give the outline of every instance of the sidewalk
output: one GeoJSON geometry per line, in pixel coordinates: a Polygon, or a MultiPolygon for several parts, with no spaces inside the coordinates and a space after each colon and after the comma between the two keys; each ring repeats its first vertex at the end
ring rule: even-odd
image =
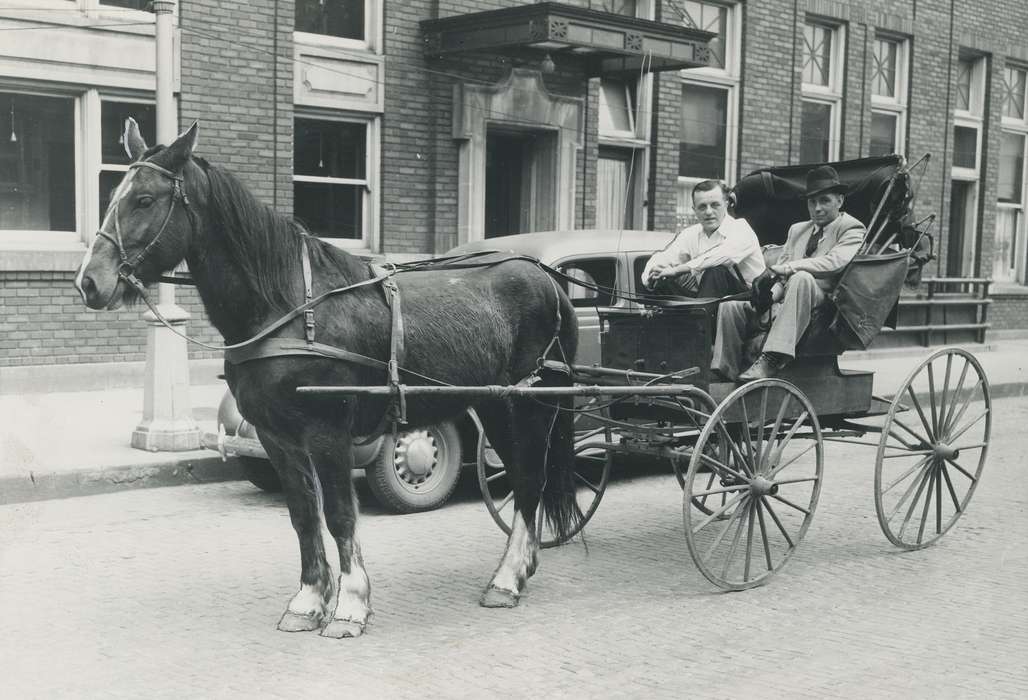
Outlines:
{"type": "MultiPolygon", "coordinates": [[[[176,453],[150,453],[130,447],[131,430],[142,420],[142,388],[111,388],[92,391],[0,394],[0,504],[92,494],[124,489],[240,479],[243,471],[235,459],[224,462],[210,449],[176,453]]],[[[979,357],[990,383],[994,399],[1028,394],[1028,339],[992,341],[985,345],[967,346],[979,357]]],[[[888,397],[931,349],[913,348],[846,354],[839,361],[843,368],[875,371],[874,394],[888,397]]],[[[224,383],[211,383],[211,374],[203,374],[204,383],[191,388],[193,414],[202,431],[217,432],[217,407],[225,388],[224,383]]]]}

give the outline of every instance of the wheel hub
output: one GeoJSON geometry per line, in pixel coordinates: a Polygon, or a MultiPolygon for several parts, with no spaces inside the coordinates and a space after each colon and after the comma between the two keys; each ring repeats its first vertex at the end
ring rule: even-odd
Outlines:
{"type": "Polygon", "coordinates": [[[933,449],[937,458],[944,460],[946,459],[953,460],[957,459],[959,456],[959,450],[945,443],[940,442],[931,445],[931,449],[933,449]]]}
{"type": "Polygon", "coordinates": [[[778,485],[762,476],[757,475],[750,482],[750,491],[756,496],[760,496],[777,493],[778,485]]]}
{"type": "Polygon", "coordinates": [[[432,436],[426,430],[418,430],[405,433],[397,437],[397,441],[394,453],[396,470],[401,479],[411,484],[420,484],[427,480],[432,474],[437,462],[438,449],[432,436]]]}

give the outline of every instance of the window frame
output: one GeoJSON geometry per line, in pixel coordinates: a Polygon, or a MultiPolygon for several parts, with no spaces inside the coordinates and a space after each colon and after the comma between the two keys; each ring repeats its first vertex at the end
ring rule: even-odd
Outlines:
{"type": "MultiPolygon", "coordinates": [[[[846,37],[845,25],[818,17],[808,16],[804,22],[804,28],[809,25],[829,31],[831,36],[831,48],[829,55],[828,85],[818,85],[801,80],[801,101],[828,105],[830,109],[829,130],[829,148],[828,161],[838,161],[841,157],[842,102],[844,95],[845,62],[846,54],[846,37]]],[[[801,51],[801,74],[806,54],[805,49],[801,51]]],[[[802,124],[801,120],[800,145],[803,141],[802,124]]]]}
{"type": "Polygon", "coordinates": [[[360,239],[318,237],[323,241],[352,252],[379,252],[380,241],[379,230],[381,135],[381,120],[379,115],[356,112],[329,110],[297,107],[294,112],[294,134],[296,119],[303,119],[315,121],[365,124],[365,178],[340,178],[297,174],[293,163],[292,183],[303,182],[319,184],[363,186],[362,209],[363,232],[360,239]]]}
{"type": "Polygon", "coordinates": [[[294,43],[308,46],[337,48],[366,51],[379,53],[383,44],[383,21],[382,17],[384,0],[364,0],[365,9],[364,40],[352,39],[330,35],[299,31],[295,29],[295,14],[293,19],[294,23],[294,43]]]}
{"type": "MultiPolygon", "coordinates": [[[[682,85],[690,84],[701,87],[721,89],[727,91],[726,107],[725,182],[731,183],[736,181],[738,162],[741,67],[742,13],[740,3],[714,0],[706,0],[705,4],[723,7],[726,11],[725,68],[717,68],[708,66],[680,71],[682,85]]],[[[677,231],[696,222],[692,209],[691,194],[693,186],[707,178],[694,177],[678,174],[676,185],[676,209],[677,231]]],[[[679,118],[681,118],[682,103],[681,91],[679,91],[679,118]]],[[[676,18],[680,24],[682,19],[676,18]]]]}
{"type": "MultiPolygon", "coordinates": [[[[907,115],[909,91],[910,38],[881,32],[875,32],[875,48],[879,41],[889,42],[896,45],[896,56],[894,96],[891,97],[875,94],[872,86],[871,99],[871,113],[885,114],[897,118],[894,133],[894,152],[902,155],[906,155],[907,115]]],[[[870,152],[870,134],[869,132],[868,148],[870,152]]]]}
{"type": "MultiPolygon", "coordinates": [[[[963,53],[959,56],[959,61],[971,62],[968,110],[959,109],[954,106],[952,123],[949,134],[951,141],[955,141],[954,132],[957,127],[973,128],[976,132],[975,167],[962,167],[954,164],[955,142],[951,148],[950,157],[950,183],[955,180],[971,183],[974,191],[967,206],[967,222],[971,224],[971,241],[965,237],[964,246],[970,253],[967,257],[968,267],[963,274],[975,274],[980,270],[981,260],[979,249],[982,234],[980,209],[982,193],[981,173],[982,167],[982,141],[984,128],[985,94],[985,82],[987,78],[986,56],[977,54],[963,53]]],[[[947,231],[947,249],[952,242],[947,231]]]]}
{"type": "MultiPolygon", "coordinates": [[[[1014,211],[1019,212],[1013,233],[1014,239],[1012,243],[1014,262],[1013,268],[1007,267],[1002,277],[996,281],[1028,285],[1028,89],[1026,90],[1023,119],[1006,116],[1001,105],[1001,118],[1000,131],[1024,137],[1023,142],[1021,184],[1021,203],[996,201],[997,211],[1014,211]]],[[[1026,85],[1028,85],[1028,66],[1009,62],[1004,67],[1005,71],[1009,69],[1025,72],[1026,77],[1026,85]]],[[[993,277],[996,278],[996,262],[994,254],[993,265],[993,277]]]]}

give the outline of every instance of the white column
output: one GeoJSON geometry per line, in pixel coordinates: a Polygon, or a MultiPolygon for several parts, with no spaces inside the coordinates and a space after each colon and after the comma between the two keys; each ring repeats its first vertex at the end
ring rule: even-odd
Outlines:
{"type": "MultiPolygon", "coordinates": [[[[180,451],[200,448],[200,430],[192,415],[190,396],[189,368],[186,341],[164,326],[152,312],[146,311],[144,318],[148,325],[143,418],[132,434],[131,445],[136,448],[153,451],[180,451]]],[[[172,143],[178,135],[178,123],[173,94],[174,55],[173,36],[174,0],[154,0],[154,11],[156,18],[156,134],[158,142],[167,145],[172,143]]],[[[189,313],[176,305],[174,285],[160,284],[158,308],[162,316],[180,332],[185,333],[189,313]]]]}

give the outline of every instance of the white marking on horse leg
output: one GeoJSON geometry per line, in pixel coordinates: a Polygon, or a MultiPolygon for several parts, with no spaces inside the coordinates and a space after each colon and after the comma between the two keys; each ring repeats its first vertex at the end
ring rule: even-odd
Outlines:
{"type": "Polygon", "coordinates": [[[329,600],[331,596],[331,591],[325,591],[323,587],[309,584],[301,584],[300,589],[291,600],[278,625],[279,630],[290,632],[311,631],[320,627],[326,615],[329,600]]]}
{"type": "Polygon", "coordinates": [[[519,595],[526,580],[535,570],[538,548],[538,543],[531,529],[520,512],[517,512],[514,519],[512,531],[504,554],[499,565],[490,582],[490,587],[511,592],[515,597],[519,595]]]}
{"type": "Polygon", "coordinates": [[[94,236],[87,249],[83,260],[74,281],[75,286],[79,293],[84,303],[86,303],[86,295],[82,286],[85,271],[89,264],[93,253],[93,249],[99,236],[94,236]]]}
{"type": "Polygon", "coordinates": [[[340,574],[338,579],[337,602],[332,621],[322,632],[322,636],[337,638],[356,637],[362,635],[372,613],[370,602],[370,581],[361,557],[359,546],[354,538],[353,543],[353,553],[350,564],[350,572],[340,574]]]}

